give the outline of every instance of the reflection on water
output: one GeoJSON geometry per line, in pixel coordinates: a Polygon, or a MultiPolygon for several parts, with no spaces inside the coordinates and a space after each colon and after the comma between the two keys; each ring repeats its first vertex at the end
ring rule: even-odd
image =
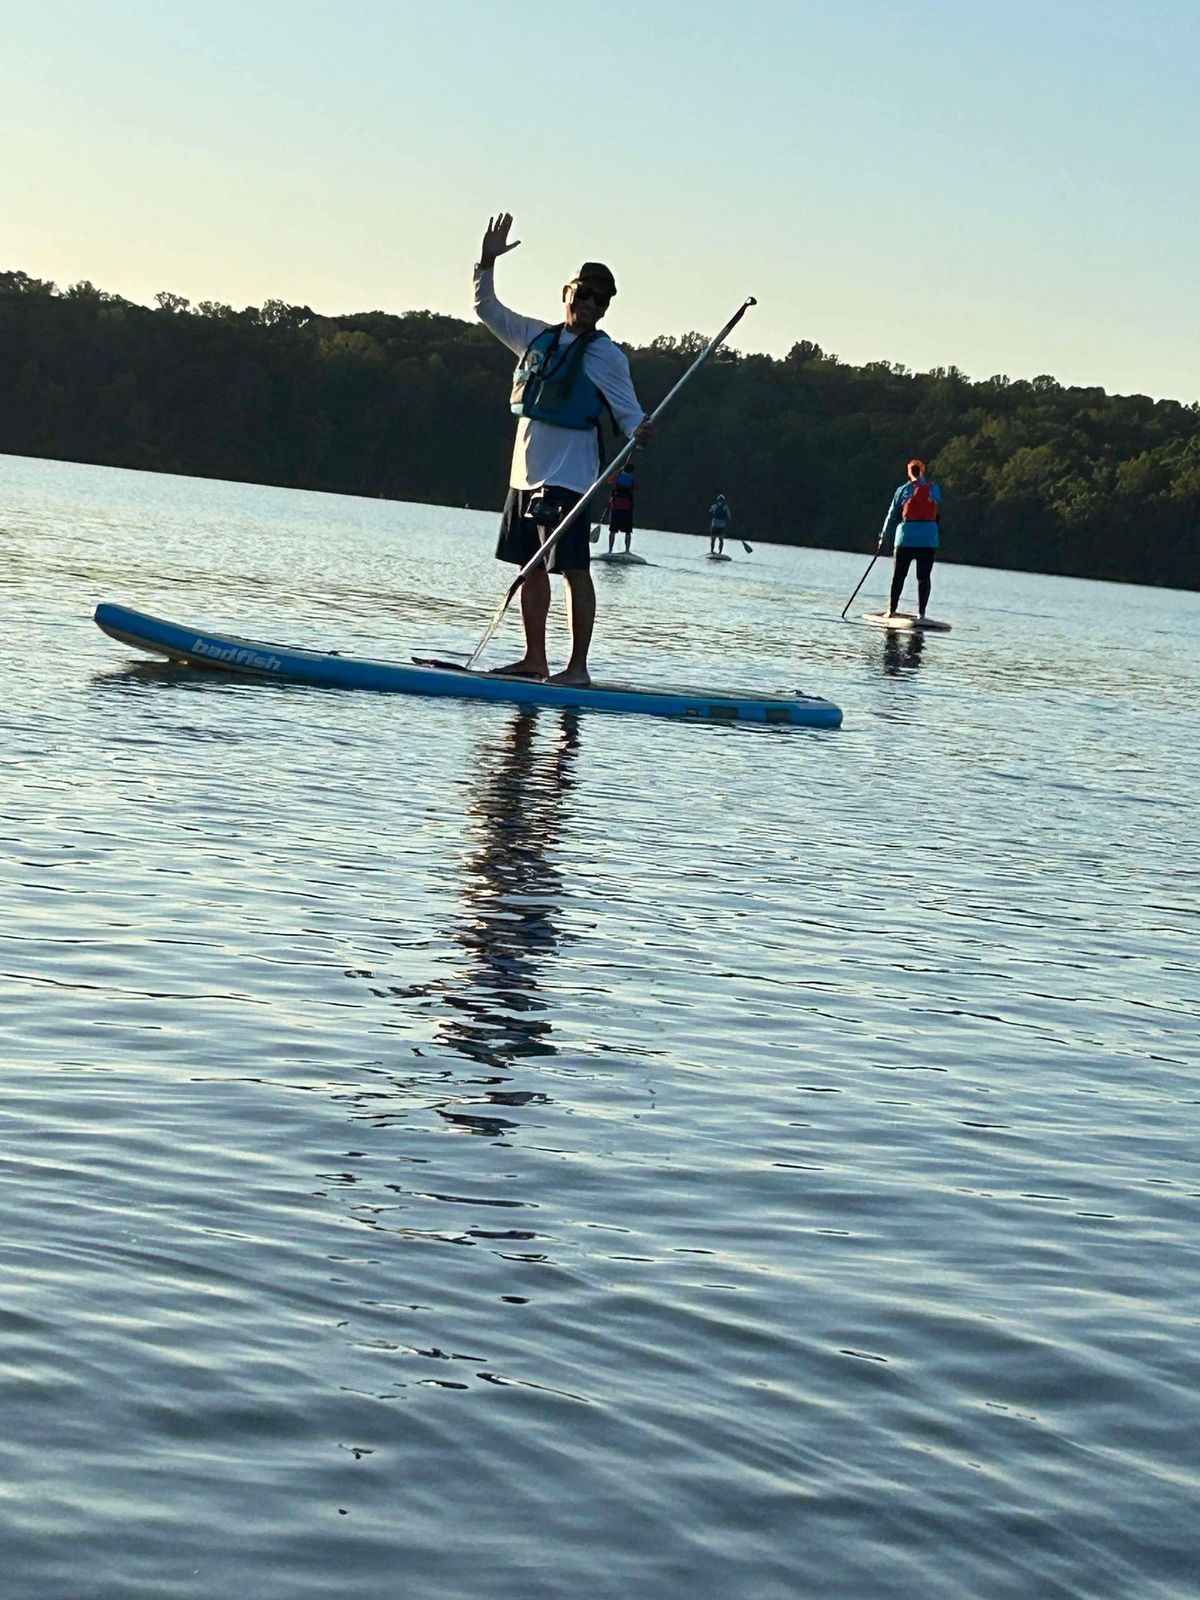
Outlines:
{"type": "Polygon", "coordinates": [[[915,670],[920,667],[926,641],[923,631],[914,629],[904,633],[885,630],[883,636],[883,667],[886,675],[897,676],[908,670],[915,670]]]}
{"type": "MultiPolygon", "coordinates": [[[[466,848],[456,875],[459,908],[448,932],[463,956],[448,976],[413,984],[379,984],[370,968],[353,972],[370,980],[372,993],[406,1007],[413,1002],[436,1018],[432,1042],[442,1051],[490,1071],[482,1083],[488,1105],[514,1107],[548,1101],[543,1093],[505,1089],[505,1075],[522,1060],[555,1054],[549,1005],[543,995],[542,969],[558,952],[563,881],[554,853],[567,819],[566,801],[574,785],[581,724],[577,711],[506,707],[504,719],[490,719],[467,765],[466,848]]],[[[445,1121],[461,1131],[502,1138],[516,1123],[497,1114],[464,1110],[447,1100],[435,1108],[445,1121]]],[[[367,1104],[372,1117],[381,1114],[372,1096],[367,1104]]],[[[407,944],[396,941],[397,953],[403,959],[407,944]]]]}
{"type": "Polygon", "coordinates": [[[564,803],[575,783],[574,769],[580,734],[578,714],[569,710],[558,715],[519,708],[496,738],[489,741],[480,754],[467,812],[474,837],[462,863],[461,916],[454,935],[470,959],[461,977],[461,989],[444,995],[450,1010],[443,1037],[466,1056],[491,1066],[502,1066],[522,1057],[555,1052],[546,1004],[540,993],[539,970],[558,950],[561,936],[558,921],[563,884],[553,853],[563,827],[564,803]],[[543,716],[552,726],[548,743],[539,744],[539,721],[543,716]]]}
{"type": "MultiPolygon", "coordinates": [[[[490,1070],[482,1084],[488,1106],[507,1108],[549,1103],[545,1093],[505,1088],[507,1072],[522,1059],[555,1054],[548,1004],[541,993],[540,971],[559,949],[562,882],[553,853],[563,825],[563,802],[574,782],[574,763],[579,740],[579,717],[573,710],[557,713],[518,707],[500,729],[484,741],[473,770],[466,814],[470,821],[470,848],[461,863],[460,912],[452,933],[468,959],[452,978],[436,986],[442,1011],[437,1030],[438,1041],[451,1051],[490,1070]],[[547,744],[538,736],[548,729],[547,744]]],[[[463,1132],[501,1139],[516,1126],[514,1118],[445,1104],[437,1109],[446,1123],[463,1132]]]]}

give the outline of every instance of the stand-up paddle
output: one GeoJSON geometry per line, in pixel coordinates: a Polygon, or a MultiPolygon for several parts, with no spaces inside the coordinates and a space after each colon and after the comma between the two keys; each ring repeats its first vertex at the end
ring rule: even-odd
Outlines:
{"type": "MultiPolygon", "coordinates": [[[[575,517],[605,483],[608,477],[619,469],[632,454],[639,441],[631,437],[624,446],[571,508],[541,546],[536,555],[522,567],[510,585],[467,663],[467,670],[472,669],[499,627],[511,602],[528,576],[540,564],[545,564],[550,553],[575,517]]],[[[656,423],[670,403],[690,379],[727,337],[749,308],[757,303],[754,297],[749,296],[698,356],[647,419],[651,424],[656,423]]]]}
{"type": "Polygon", "coordinates": [[[851,605],[865,582],[881,552],[883,546],[881,542],[858,584],[841,612],[841,618],[844,620],[851,605]]]}
{"type": "Polygon", "coordinates": [[[593,544],[599,543],[604,523],[611,510],[611,498],[609,503],[600,519],[592,528],[589,535],[589,542],[593,544]]]}

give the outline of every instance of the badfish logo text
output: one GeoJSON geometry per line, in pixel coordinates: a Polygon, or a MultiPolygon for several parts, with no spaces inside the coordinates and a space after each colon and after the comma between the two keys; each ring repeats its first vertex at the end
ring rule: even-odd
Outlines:
{"type": "Polygon", "coordinates": [[[279,658],[238,646],[217,646],[197,637],[192,648],[194,654],[233,665],[238,665],[262,671],[280,671],[282,663],[279,658]]]}

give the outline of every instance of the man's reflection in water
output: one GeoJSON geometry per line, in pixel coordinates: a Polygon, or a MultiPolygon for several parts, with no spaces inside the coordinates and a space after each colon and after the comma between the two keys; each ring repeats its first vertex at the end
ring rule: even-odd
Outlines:
{"type": "Polygon", "coordinates": [[[885,631],[883,642],[883,667],[886,675],[899,676],[906,670],[914,670],[920,667],[925,643],[924,631],[915,629],[907,632],[885,631]]]}
{"type": "MultiPolygon", "coordinates": [[[[465,812],[466,852],[459,863],[460,911],[452,936],[467,956],[452,975],[419,984],[372,984],[373,992],[384,998],[417,1003],[436,1012],[434,1045],[486,1068],[487,1076],[470,1080],[473,1090],[465,1100],[478,1107],[481,1082],[486,1105],[519,1106],[546,1099],[540,1092],[507,1089],[511,1068],[524,1058],[555,1053],[547,1004],[540,992],[541,969],[557,950],[563,881],[553,855],[564,826],[564,800],[576,782],[574,767],[579,743],[578,713],[519,708],[481,750],[474,767],[474,793],[465,812]]],[[[441,1117],[463,1131],[502,1138],[515,1124],[501,1116],[462,1110],[457,1089],[433,1105],[441,1117]]],[[[354,1097],[375,1122],[388,1116],[387,1094],[373,1091],[354,1097]]],[[[458,1074],[444,1065],[433,1075],[449,1087],[458,1074]]],[[[429,1047],[413,1052],[428,1059],[429,1047]]],[[[428,1070],[420,1078],[428,1086],[428,1070]]]]}
{"type": "MultiPolygon", "coordinates": [[[[568,816],[565,802],[575,783],[579,733],[577,713],[517,708],[502,724],[489,720],[486,740],[471,762],[469,799],[462,819],[463,851],[452,869],[459,893],[451,927],[455,948],[440,955],[447,975],[418,984],[372,985],[372,992],[393,1003],[425,1010],[432,1027],[404,1071],[384,1068],[387,1088],[374,1084],[352,1095],[356,1113],[377,1127],[394,1126],[477,1135],[505,1150],[529,1107],[550,1102],[542,1087],[517,1088],[512,1075],[523,1060],[555,1053],[549,1007],[542,990],[544,968],[558,953],[564,884],[555,856],[568,816]]],[[[527,1201],[518,1182],[499,1183],[479,1143],[455,1147],[416,1141],[390,1147],[392,1168],[380,1187],[353,1203],[355,1220],[399,1238],[470,1248],[481,1244],[514,1266],[504,1278],[506,1303],[525,1304],[523,1267],[547,1260],[534,1228],[522,1224],[527,1201]]],[[[434,1297],[439,1270],[424,1268],[419,1305],[410,1305],[410,1325],[422,1329],[407,1347],[414,1356],[446,1360],[453,1343],[439,1331],[434,1297]]],[[[420,1381],[465,1389],[464,1366],[452,1382],[430,1376],[420,1381]]],[[[391,1314],[382,1319],[385,1339],[394,1339],[391,1314]]],[[[357,1171],[334,1175],[340,1182],[357,1183],[357,1171]]],[[[505,1179],[518,1176],[506,1157],[505,1179]]]]}
{"type": "Polygon", "coordinates": [[[462,863],[462,920],[455,936],[471,959],[460,984],[444,995],[452,1013],[444,1027],[445,1040],[463,1054],[490,1067],[504,1067],[521,1058],[554,1052],[546,1003],[538,991],[541,966],[555,953],[561,937],[557,922],[564,883],[553,854],[563,828],[563,801],[576,782],[574,767],[579,740],[578,714],[569,710],[556,715],[524,708],[516,710],[503,738],[481,757],[478,790],[466,813],[475,833],[475,844],[462,863]]]}

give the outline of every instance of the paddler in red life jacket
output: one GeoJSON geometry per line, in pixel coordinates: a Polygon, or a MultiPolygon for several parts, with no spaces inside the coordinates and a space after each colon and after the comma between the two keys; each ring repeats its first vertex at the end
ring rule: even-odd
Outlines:
{"type": "MultiPolygon", "coordinates": [[[[601,414],[606,409],[627,437],[649,438],[649,426],[633,387],[627,355],[597,326],[617,291],[613,273],[602,263],[586,262],[563,289],[564,321],[558,325],[513,313],[495,298],[493,264],[520,242],[509,240],[513,217],[505,212],[489,220],[474,277],[475,309],[480,320],[519,357],[510,402],[518,421],[507,496],[496,551],[497,559],[522,567],[600,475],[598,431],[601,414]]],[[[595,619],[595,592],[590,570],[590,509],[585,503],[555,546],[548,560],[549,572],[562,573],[568,587],[572,649],[565,669],[548,680],[577,686],[589,684],[588,655],[595,619]]],[[[549,676],[545,637],[551,589],[547,567],[539,564],[520,588],[526,650],[520,659],[496,671],[541,679],[549,676]]]]}
{"type": "Polygon", "coordinates": [[[907,465],[908,480],[895,491],[879,540],[878,550],[882,550],[887,539],[894,535],[894,563],[889,602],[889,615],[897,614],[903,587],[912,563],[917,566],[919,617],[925,618],[931,590],[931,575],[939,543],[941,489],[928,478],[926,463],[914,458],[907,465]]]}
{"type": "Polygon", "coordinates": [[[635,474],[631,466],[627,465],[609,477],[610,496],[608,512],[609,530],[609,553],[612,553],[616,537],[620,533],[624,534],[626,552],[630,552],[633,527],[633,509],[637,483],[635,474]]]}

